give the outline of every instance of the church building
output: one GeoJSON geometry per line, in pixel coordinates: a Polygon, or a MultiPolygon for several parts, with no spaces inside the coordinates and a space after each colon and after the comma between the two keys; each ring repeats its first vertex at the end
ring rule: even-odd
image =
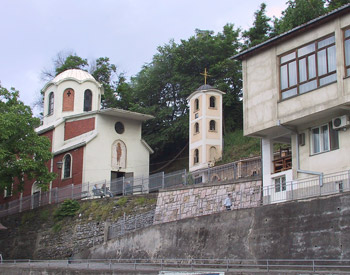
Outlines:
{"type": "MultiPolygon", "coordinates": [[[[102,85],[95,80],[92,75],[87,72],[76,69],[72,69],[63,72],[46,84],[42,90],[44,98],[43,124],[35,130],[39,135],[48,137],[51,142],[51,150],[54,155],[48,165],[50,171],[57,174],[56,179],[50,183],[50,189],[63,187],[69,185],[82,185],[82,191],[91,190],[92,184],[98,182],[110,181],[117,178],[141,177],[149,175],[149,157],[153,152],[149,145],[143,140],[141,134],[142,122],[153,118],[152,116],[124,110],[111,108],[107,109],[101,109],[101,97],[104,93],[102,85]]],[[[26,182],[23,194],[8,194],[7,198],[0,198],[0,203],[39,193],[41,189],[33,182],[26,182]]]]}

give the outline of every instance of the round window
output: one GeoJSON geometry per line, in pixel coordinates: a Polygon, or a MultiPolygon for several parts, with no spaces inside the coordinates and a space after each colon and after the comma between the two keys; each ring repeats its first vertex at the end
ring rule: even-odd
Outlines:
{"type": "Polygon", "coordinates": [[[125,129],[123,123],[119,122],[116,122],[115,127],[115,131],[119,134],[123,134],[125,129]]]}

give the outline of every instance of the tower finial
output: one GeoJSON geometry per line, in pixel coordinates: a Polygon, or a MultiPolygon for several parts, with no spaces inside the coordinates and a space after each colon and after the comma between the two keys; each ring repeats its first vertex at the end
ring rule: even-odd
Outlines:
{"type": "Polygon", "coordinates": [[[204,73],[199,73],[202,75],[204,75],[205,79],[205,86],[207,83],[207,77],[210,76],[212,76],[207,73],[207,71],[206,67],[204,73]]]}

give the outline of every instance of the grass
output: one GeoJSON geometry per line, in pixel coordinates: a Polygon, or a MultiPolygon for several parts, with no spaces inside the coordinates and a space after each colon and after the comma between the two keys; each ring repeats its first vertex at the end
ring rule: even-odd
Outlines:
{"type": "Polygon", "coordinates": [[[225,134],[224,138],[224,142],[223,157],[219,164],[227,163],[246,158],[260,155],[261,150],[260,149],[260,139],[251,137],[247,137],[243,136],[243,130],[236,130],[236,131],[225,134]]]}

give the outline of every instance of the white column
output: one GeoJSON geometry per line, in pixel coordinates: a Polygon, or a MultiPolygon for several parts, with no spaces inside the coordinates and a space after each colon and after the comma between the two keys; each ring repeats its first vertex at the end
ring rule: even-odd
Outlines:
{"type": "Polygon", "coordinates": [[[273,172],[273,162],[272,164],[273,158],[273,141],[267,138],[262,138],[262,159],[263,177],[263,186],[269,186],[272,184],[271,179],[271,175],[273,172]]]}

